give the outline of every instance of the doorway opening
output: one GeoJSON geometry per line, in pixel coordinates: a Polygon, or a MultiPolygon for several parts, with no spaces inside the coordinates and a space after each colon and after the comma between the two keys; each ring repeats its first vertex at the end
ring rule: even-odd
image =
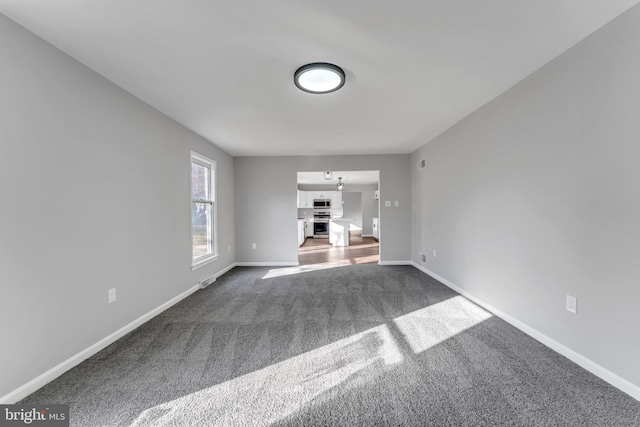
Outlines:
{"type": "Polygon", "coordinates": [[[378,229],[380,225],[378,193],[379,189],[379,171],[298,171],[298,260],[300,265],[335,265],[358,264],[378,264],[380,260],[380,249],[378,229]],[[345,186],[342,190],[337,189],[340,182],[345,186]]]}

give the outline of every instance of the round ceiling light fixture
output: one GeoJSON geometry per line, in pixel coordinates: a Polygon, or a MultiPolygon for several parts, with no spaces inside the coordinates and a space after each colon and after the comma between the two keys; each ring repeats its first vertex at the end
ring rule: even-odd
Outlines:
{"type": "Polygon", "coordinates": [[[341,88],[345,83],[345,74],[341,67],[328,63],[312,63],[303,66],[297,69],[294,75],[294,83],[300,89],[306,92],[317,94],[331,93],[341,88]]]}

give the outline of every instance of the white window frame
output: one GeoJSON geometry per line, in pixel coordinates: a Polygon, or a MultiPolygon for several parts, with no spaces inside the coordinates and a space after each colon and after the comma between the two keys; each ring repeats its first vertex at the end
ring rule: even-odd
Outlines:
{"type": "Polygon", "coordinates": [[[218,230],[217,225],[218,221],[216,196],[217,194],[217,169],[215,161],[191,150],[190,154],[189,173],[190,199],[189,210],[191,250],[191,266],[192,270],[200,267],[218,258],[218,230]],[[193,219],[192,215],[194,203],[210,203],[213,220],[211,226],[211,252],[194,259],[193,246],[193,219]],[[210,196],[209,200],[193,200],[192,164],[195,163],[209,169],[209,180],[210,196]]]}

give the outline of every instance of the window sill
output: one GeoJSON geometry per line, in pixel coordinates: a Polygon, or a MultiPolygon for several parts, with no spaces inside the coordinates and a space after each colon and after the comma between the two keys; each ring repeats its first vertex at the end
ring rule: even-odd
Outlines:
{"type": "Polygon", "coordinates": [[[191,268],[191,270],[195,270],[217,259],[219,255],[209,255],[211,256],[204,257],[199,259],[192,263],[191,268]]]}

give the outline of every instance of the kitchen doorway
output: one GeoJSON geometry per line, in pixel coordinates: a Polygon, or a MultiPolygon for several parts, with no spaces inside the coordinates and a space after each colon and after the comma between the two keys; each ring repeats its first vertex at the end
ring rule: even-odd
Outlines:
{"type": "Polygon", "coordinates": [[[380,259],[380,250],[378,229],[379,225],[379,171],[312,171],[298,173],[298,258],[300,265],[335,265],[358,264],[378,264],[380,259]],[[345,186],[342,191],[338,190],[338,182],[345,186]]]}

